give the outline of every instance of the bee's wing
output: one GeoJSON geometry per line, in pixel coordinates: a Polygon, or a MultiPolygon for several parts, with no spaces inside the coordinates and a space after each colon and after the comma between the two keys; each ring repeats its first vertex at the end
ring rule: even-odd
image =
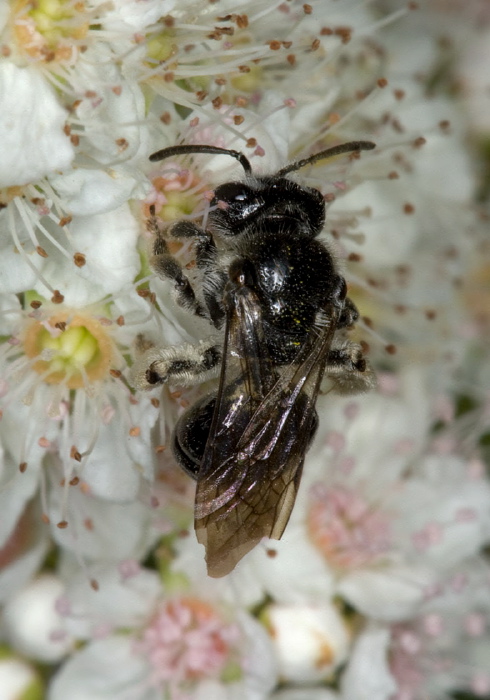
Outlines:
{"type": "Polygon", "coordinates": [[[280,538],[289,518],[295,499],[305,456],[316,425],[315,401],[336,326],[337,312],[330,308],[325,315],[330,321],[317,336],[313,335],[301,349],[295,362],[278,378],[268,355],[263,333],[260,305],[251,290],[244,287],[229,296],[226,340],[218,395],[209,437],[200,467],[196,494],[195,525],[198,541],[205,545],[209,576],[218,577],[230,572],[242,557],[264,537],[280,538]]]}

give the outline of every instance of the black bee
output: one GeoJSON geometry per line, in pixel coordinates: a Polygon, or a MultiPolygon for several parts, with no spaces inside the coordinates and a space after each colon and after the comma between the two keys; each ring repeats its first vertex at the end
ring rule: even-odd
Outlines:
{"type": "Polygon", "coordinates": [[[157,275],[174,281],[178,303],[209,321],[216,331],[224,327],[224,338],[202,341],[198,344],[147,350],[135,371],[136,383],[143,388],[163,382],[190,385],[215,376],[220,368],[218,391],[203,397],[180,417],[172,438],[174,455],[185,471],[196,480],[195,527],[198,541],[205,545],[209,576],[225,576],[263,537],[281,538],[293,508],[305,458],[318,424],[315,403],[324,374],[331,380],[332,388],[341,393],[355,393],[372,387],[375,379],[359,346],[347,340],[347,331],[359,317],[356,307],[346,295],[346,284],[330,251],[318,238],[325,221],[325,200],[320,192],[287,179],[288,174],[322,159],[374,148],[373,142],[357,141],[338,145],[284,167],[270,176],[254,176],[249,161],[242,153],[206,145],[182,145],[164,149],[150,156],[151,162],[190,153],[225,154],[238,160],[245,172],[244,180],[224,183],[215,189],[205,230],[186,220],[172,225],[169,236],[194,239],[198,281],[193,285],[181,265],[172,257],[152,211],[151,227],[156,235],[152,263],[157,275]]]}

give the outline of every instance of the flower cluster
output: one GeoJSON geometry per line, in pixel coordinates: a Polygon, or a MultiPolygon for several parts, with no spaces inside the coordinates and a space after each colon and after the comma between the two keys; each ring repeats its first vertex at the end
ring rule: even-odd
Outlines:
{"type": "MultiPolygon", "coordinates": [[[[66,700],[444,700],[456,693],[490,696],[490,566],[483,552],[490,541],[490,496],[488,434],[489,243],[486,238],[490,112],[484,67],[490,43],[485,3],[435,0],[420,8],[389,1],[294,0],[5,0],[0,9],[0,596],[2,602],[0,677],[3,698],[66,700]],[[151,253],[155,233],[182,219],[205,227],[215,187],[243,176],[239,163],[224,155],[198,154],[150,163],[149,154],[175,144],[204,144],[244,152],[255,174],[265,174],[336,144],[363,139],[377,144],[371,152],[311,164],[290,178],[321,191],[328,209],[323,239],[336,256],[361,317],[353,333],[376,372],[378,388],[358,397],[319,392],[319,424],[292,516],[282,539],[263,541],[225,578],[210,578],[192,527],[194,483],[176,464],[170,449],[172,430],[185,409],[217,385],[211,373],[197,386],[161,384],[146,392],[138,389],[141,358],[163,347],[199,346],[215,332],[206,319],[190,314],[179,301],[174,282],[153,273],[151,253]]],[[[192,277],[197,255],[191,238],[167,240],[168,251],[192,277]]]]}

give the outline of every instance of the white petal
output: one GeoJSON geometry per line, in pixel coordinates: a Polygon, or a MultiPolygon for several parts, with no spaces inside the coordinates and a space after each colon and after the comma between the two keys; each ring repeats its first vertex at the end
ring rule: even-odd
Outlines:
{"type": "Polygon", "coordinates": [[[90,575],[98,582],[98,590],[94,591],[87,583],[86,574],[79,572],[66,588],[65,597],[69,606],[66,622],[68,628],[78,639],[90,638],[98,625],[107,625],[117,628],[133,628],[142,624],[149,616],[158,597],[162,595],[162,586],[156,572],[142,569],[133,577],[123,578],[117,565],[111,566],[91,566],[90,575]]]}
{"type": "Polygon", "coordinates": [[[150,187],[149,182],[146,189],[141,187],[127,169],[120,167],[105,171],[84,169],[70,171],[62,175],[53,177],[49,180],[62,200],[65,210],[74,216],[84,216],[105,213],[113,210],[126,203],[131,198],[143,199],[150,187]]]}
{"type": "Polygon", "coordinates": [[[403,620],[412,615],[423,600],[424,592],[434,581],[436,572],[405,565],[407,566],[391,566],[379,571],[356,571],[345,576],[340,582],[338,588],[338,593],[345,598],[358,610],[367,616],[378,620],[389,621],[403,620]]]}
{"type": "MultiPolygon", "coordinates": [[[[174,9],[177,0],[113,0],[106,13],[101,15],[101,23],[104,29],[114,32],[141,32],[149,25],[156,23],[161,17],[166,15],[174,9]]],[[[99,3],[106,10],[107,6],[104,0],[99,3]]]]}
{"type": "Polygon", "coordinates": [[[43,79],[40,72],[30,68],[19,68],[4,59],[0,64],[0,93],[2,97],[0,105],[0,187],[25,184],[34,181],[55,170],[68,167],[74,156],[73,148],[69,140],[62,130],[67,116],[65,111],[58,103],[54,92],[43,79]]]}
{"type": "Polygon", "coordinates": [[[388,669],[387,656],[389,641],[389,630],[382,628],[373,627],[363,632],[357,641],[341,683],[342,697],[346,700],[388,700],[393,697],[397,690],[397,686],[388,669]]]}
{"type": "Polygon", "coordinates": [[[56,527],[63,514],[60,505],[61,493],[52,493],[50,505],[50,517],[53,524],[52,535],[59,545],[91,560],[116,561],[129,558],[139,559],[147,553],[149,545],[154,541],[154,534],[149,527],[151,515],[150,509],[137,502],[128,504],[115,504],[86,495],[80,492],[72,492],[70,496],[67,516],[68,525],[64,530],[56,527]],[[87,519],[93,524],[93,528],[86,528],[87,519]]]}
{"type": "Polygon", "coordinates": [[[132,654],[132,638],[120,635],[93,642],[72,657],[55,676],[49,688],[48,700],[109,700],[128,700],[136,698],[140,700],[161,700],[161,693],[150,689],[145,690],[148,669],[143,659],[132,654]]]}
{"type": "MultiPolygon", "coordinates": [[[[136,247],[138,232],[138,225],[127,204],[112,211],[88,217],[75,217],[70,225],[70,229],[77,251],[86,256],[86,264],[80,268],[76,268],[71,259],[67,260],[51,251],[43,269],[43,275],[64,295],[66,304],[77,307],[89,305],[122,288],[126,285],[131,284],[140,267],[140,262],[136,247]]],[[[46,293],[44,286],[38,282],[36,289],[41,295],[46,293]]]]}

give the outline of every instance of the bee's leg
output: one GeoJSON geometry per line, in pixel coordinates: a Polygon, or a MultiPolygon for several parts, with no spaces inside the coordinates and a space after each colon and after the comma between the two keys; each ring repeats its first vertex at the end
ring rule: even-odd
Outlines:
{"type": "Polygon", "coordinates": [[[190,386],[204,382],[217,376],[222,356],[221,347],[212,340],[202,341],[197,345],[185,344],[179,346],[153,347],[147,348],[136,361],[132,369],[132,384],[141,389],[153,388],[156,384],[169,383],[185,386],[190,386]]]}
{"type": "Polygon", "coordinates": [[[376,383],[375,375],[363,353],[361,346],[355,343],[348,341],[343,341],[339,345],[333,346],[328,355],[327,363],[324,376],[330,380],[333,384],[333,388],[337,393],[344,394],[355,394],[367,391],[375,387],[376,383]]]}
{"type": "Polygon", "coordinates": [[[189,221],[180,221],[173,225],[169,234],[178,238],[194,238],[196,242],[196,267],[202,274],[202,294],[212,323],[218,330],[223,325],[225,314],[222,302],[224,289],[227,279],[227,273],[219,266],[219,254],[214,240],[208,232],[189,221]]]}
{"type": "Polygon", "coordinates": [[[344,301],[344,306],[337,324],[337,328],[349,328],[353,326],[358,320],[360,315],[358,310],[356,306],[352,300],[347,296],[344,301]]]}
{"type": "Polygon", "coordinates": [[[151,266],[159,277],[163,279],[169,279],[173,281],[176,293],[176,300],[178,304],[187,310],[201,317],[208,318],[206,311],[202,304],[197,300],[196,295],[188,278],[180,265],[171,254],[168,248],[167,243],[158,224],[154,211],[154,207],[150,207],[150,217],[147,223],[148,230],[155,235],[155,239],[153,247],[153,254],[150,260],[151,266]]]}

